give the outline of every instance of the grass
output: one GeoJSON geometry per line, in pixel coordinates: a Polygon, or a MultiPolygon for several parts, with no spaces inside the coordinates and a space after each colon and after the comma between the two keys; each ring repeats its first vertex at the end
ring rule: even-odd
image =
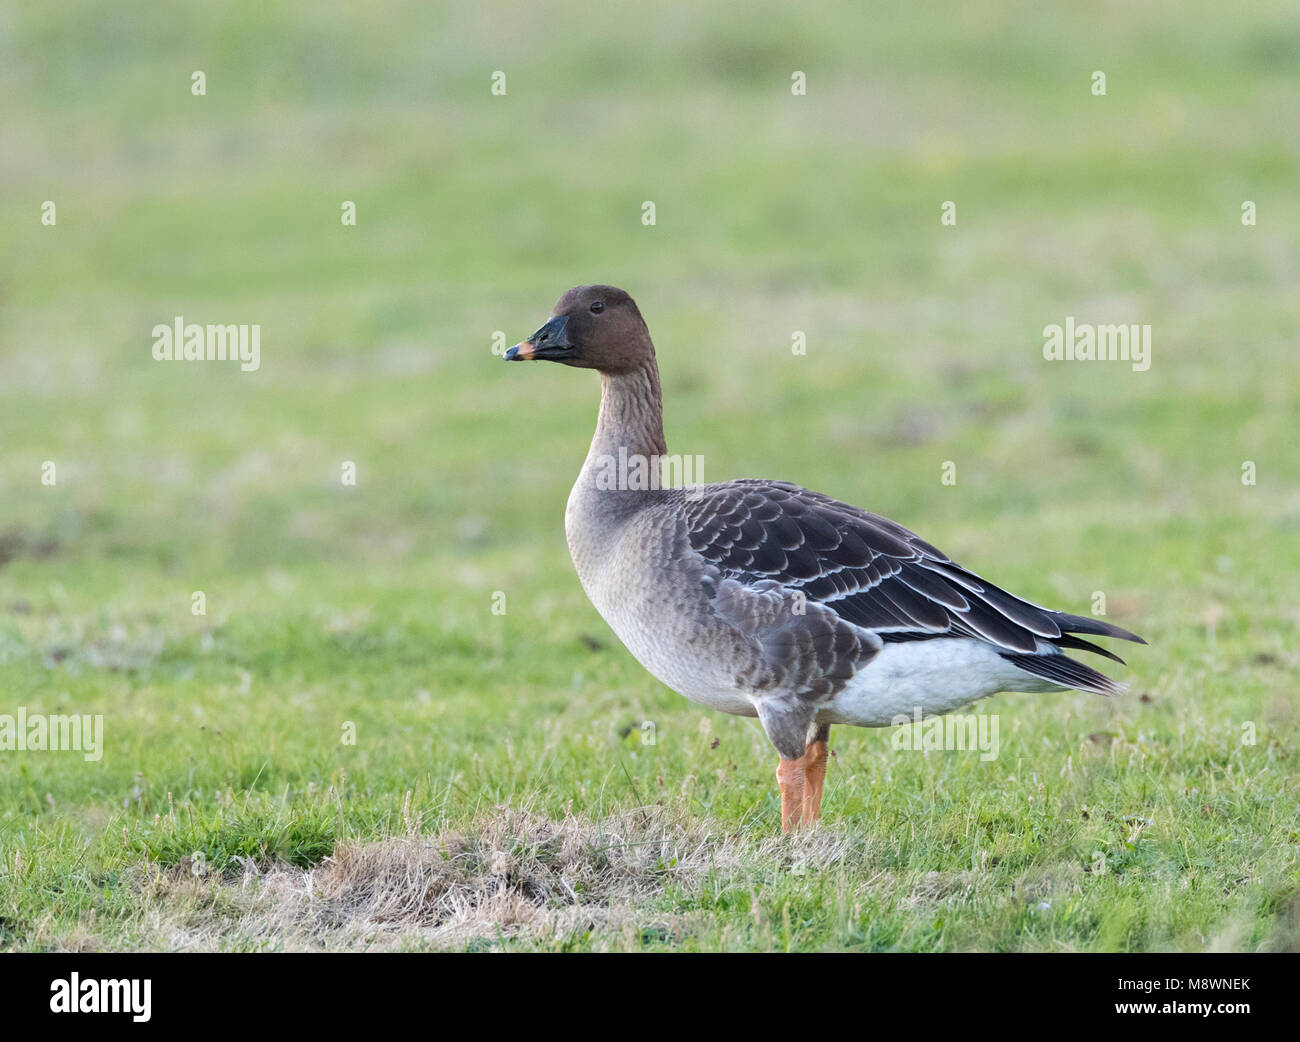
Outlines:
{"type": "Polygon", "coordinates": [[[1296,110],[1300,31],[1282,2],[1230,14],[1208,3],[1108,7],[1106,16],[984,2],[938,20],[906,5],[775,5],[738,22],[723,5],[610,6],[386,3],[361,20],[345,6],[87,4],[14,10],[0,28],[0,659],[0,712],[103,714],[104,755],[0,751],[0,945],[11,949],[364,947],[497,949],[1274,950],[1300,947],[1300,726],[1296,714],[1300,477],[1295,435],[1300,139],[1276,113],[1296,110]],[[703,455],[707,477],[780,476],[893,516],[967,565],[1031,599],[1085,614],[1104,592],[1109,617],[1152,642],[1128,653],[1129,697],[1000,695],[978,711],[1000,718],[1000,756],[895,751],[888,732],[834,728],[824,827],[812,838],[780,841],[772,751],[754,722],[702,712],[653,681],[618,644],[577,587],[562,536],[562,508],[595,419],[595,381],[557,367],[501,367],[491,343],[529,334],[568,285],[599,279],[635,294],[655,334],[665,381],[669,451],[703,455]],[[153,362],[150,329],[175,317],[262,325],[261,370],[153,362]],[[1044,362],[1041,329],[1065,319],[1152,324],[1152,369],[1044,362]],[[808,73],[807,97],[790,95],[791,71],[808,73]],[[1107,96],[1089,93],[1093,69],[1108,72],[1107,96]],[[339,223],[342,201],[357,202],[357,227],[339,223]],[[207,96],[190,95],[193,69],[207,72],[207,96]],[[957,227],[939,223],[943,200],[957,202],[957,227]]]}

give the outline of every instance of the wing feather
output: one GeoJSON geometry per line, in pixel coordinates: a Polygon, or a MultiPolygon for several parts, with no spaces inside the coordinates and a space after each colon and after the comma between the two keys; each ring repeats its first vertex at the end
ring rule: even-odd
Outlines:
{"type": "MultiPolygon", "coordinates": [[[[684,501],[691,549],[716,567],[723,578],[761,590],[776,584],[830,610],[841,619],[886,641],[917,640],[948,636],[977,637],[1011,655],[1029,656],[1066,649],[1091,651],[1122,662],[1115,654],[1070,633],[1087,633],[1144,643],[1139,636],[1099,620],[1053,611],[1010,594],[951,561],[945,554],[893,521],[788,483],[746,479],[695,489],[684,501]]],[[[1069,666],[1059,665],[1054,675],[1074,677],[1069,666]]]]}

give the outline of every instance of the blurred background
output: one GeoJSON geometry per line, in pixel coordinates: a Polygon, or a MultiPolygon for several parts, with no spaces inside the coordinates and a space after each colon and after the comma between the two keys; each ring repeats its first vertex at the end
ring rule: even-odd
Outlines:
{"type": "MultiPolygon", "coordinates": [[[[31,711],[107,713],[103,763],[32,757],[0,772],[0,822],[26,843],[53,820],[78,837],[97,836],[123,808],[157,809],[161,795],[353,783],[373,800],[349,828],[380,827],[414,777],[444,818],[526,791],[545,805],[595,806],[612,763],[600,743],[647,718],[692,734],[702,714],[653,683],[614,643],[572,576],[562,531],[563,506],[593,427],[599,390],[592,374],[501,364],[491,348],[532,333],[566,287],[600,280],[636,297],[659,347],[670,451],[703,455],[708,480],[757,475],[789,479],[895,518],[973,569],[1031,599],[1085,614],[1102,590],[1112,619],[1150,638],[1128,674],[1170,730],[1192,717],[1268,720],[1294,738],[1300,508],[1297,223],[1300,219],[1300,23],[1293,3],[965,4],[941,12],[906,3],[263,3],[4,5],[0,29],[0,693],[31,711]],[[180,316],[189,322],[261,324],[261,367],[153,361],[151,328],[180,316]],[[1043,327],[1065,321],[1151,324],[1152,367],[1043,361],[1043,327]],[[339,747],[341,720],[359,721],[363,742],[339,747]],[[356,462],[356,487],[339,482],[342,462],[356,462]]],[[[752,745],[755,787],[771,774],[759,736],[752,745]]],[[[711,809],[743,808],[758,797],[717,793],[711,809]]],[[[1089,729],[1094,702],[1064,698],[1089,729]]],[[[859,751],[879,736],[843,735],[859,751]]]]}

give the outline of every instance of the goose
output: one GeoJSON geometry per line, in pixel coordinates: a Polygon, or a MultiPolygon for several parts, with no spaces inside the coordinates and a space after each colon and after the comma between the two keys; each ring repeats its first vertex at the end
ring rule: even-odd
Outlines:
{"type": "Polygon", "coordinates": [[[585,594],[627,649],[651,675],[692,702],[731,714],[756,717],[777,753],[782,833],[813,826],[820,816],[831,724],[884,727],[906,718],[942,715],[998,692],[1044,692],[1074,689],[1112,696],[1125,686],[1064,652],[1089,651],[1123,664],[1118,656],[1078,633],[1146,643],[1140,636],[1103,621],[1040,607],[987,582],[896,522],[782,480],[745,479],[683,488],[659,487],[658,482],[610,482],[611,461],[644,460],[653,476],[666,456],[659,373],[649,329],[630,294],[609,285],[583,285],[564,293],[541,328],[503,354],[507,361],[548,361],[599,372],[602,394],[590,449],[567,502],[564,528],[573,563],[585,594]]]}

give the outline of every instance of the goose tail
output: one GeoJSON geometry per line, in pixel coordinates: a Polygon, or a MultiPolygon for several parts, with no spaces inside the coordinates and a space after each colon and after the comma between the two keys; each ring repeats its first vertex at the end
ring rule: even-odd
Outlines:
{"type": "Polygon", "coordinates": [[[1059,653],[1053,654],[1039,654],[1003,652],[1002,657],[1021,670],[1047,680],[1062,687],[1087,691],[1106,696],[1120,695],[1127,691],[1127,685],[1111,678],[1091,667],[1059,653]]]}

